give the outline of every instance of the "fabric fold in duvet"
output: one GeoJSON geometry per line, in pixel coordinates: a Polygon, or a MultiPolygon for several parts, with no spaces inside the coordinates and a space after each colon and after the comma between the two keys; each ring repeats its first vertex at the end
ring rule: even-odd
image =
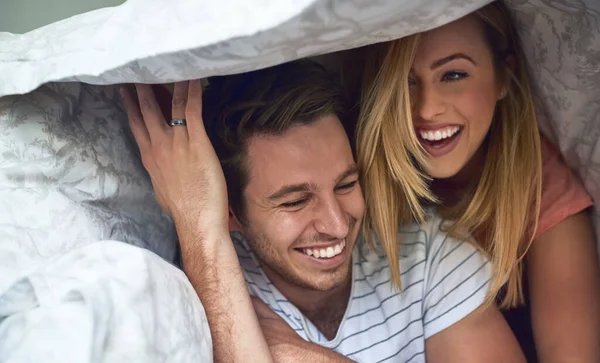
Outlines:
{"type": "Polygon", "coordinates": [[[148,250],[115,241],[99,241],[71,251],[61,256],[50,260],[36,271],[20,279],[0,295],[0,361],[7,363],[44,362],[94,363],[99,362],[212,362],[212,342],[203,307],[183,272],[148,250]]]}

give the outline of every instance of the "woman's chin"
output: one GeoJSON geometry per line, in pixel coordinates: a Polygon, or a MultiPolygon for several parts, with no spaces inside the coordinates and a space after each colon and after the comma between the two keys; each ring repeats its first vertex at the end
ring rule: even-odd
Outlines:
{"type": "Polygon", "coordinates": [[[447,165],[440,165],[430,164],[425,170],[428,176],[434,179],[449,179],[455,177],[459,173],[460,169],[459,167],[450,167],[447,165]]]}

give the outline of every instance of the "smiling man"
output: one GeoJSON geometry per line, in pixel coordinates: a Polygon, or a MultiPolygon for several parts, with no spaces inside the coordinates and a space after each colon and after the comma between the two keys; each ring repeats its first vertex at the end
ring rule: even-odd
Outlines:
{"type": "Polygon", "coordinates": [[[522,362],[522,355],[506,323],[493,305],[483,306],[492,266],[470,243],[456,241],[440,231],[440,220],[433,215],[425,225],[406,225],[399,236],[403,292],[393,291],[387,259],[378,249],[369,249],[359,236],[365,207],[354,157],[344,122],[345,106],[339,88],[324,69],[314,63],[302,61],[244,74],[211,79],[201,109],[200,87],[197,82],[175,87],[172,128],[168,128],[148,87],[138,86],[141,114],[128,94],[124,95],[130,121],[145,164],[153,180],[159,202],[173,216],[181,242],[185,270],[206,309],[213,340],[215,361],[292,361],[424,362],[426,357],[444,357],[443,362],[522,362]],[[263,302],[250,300],[248,293],[263,302]],[[207,131],[203,129],[203,113],[207,131]]]}

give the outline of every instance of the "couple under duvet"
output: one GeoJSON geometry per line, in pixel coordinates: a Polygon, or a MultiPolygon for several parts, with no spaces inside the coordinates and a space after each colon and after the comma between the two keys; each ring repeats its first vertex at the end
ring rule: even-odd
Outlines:
{"type": "Polygon", "coordinates": [[[244,74],[211,78],[205,91],[197,80],[174,85],[170,119],[164,116],[150,86],[136,85],[137,99],[124,87],[122,93],[130,125],[153,183],[158,202],[172,216],[180,239],[184,269],[205,308],[211,332],[215,362],[524,362],[525,356],[502,312],[527,301],[531,311],[536,353],[541,362],[599,362],[600,354],[599,272],[587,208],[592,204],[589,196],[549,143],[539,134],[524,56],[509,12],[497,1],[461,19],[430,31],[364,49],[364,62],[352,72],[360,80],[351,86],[312,61],[303,60],[244,74]]]}

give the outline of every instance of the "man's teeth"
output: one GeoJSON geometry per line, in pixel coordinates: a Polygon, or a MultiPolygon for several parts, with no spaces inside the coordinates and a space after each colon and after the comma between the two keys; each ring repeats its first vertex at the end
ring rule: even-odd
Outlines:
{"type": "Polygon", "coordinates": [[[420,131],[420,135],[422,139],[430,141],[437,141],[448,138],[453,136],[460,130],[460,126],[451,126],[453,127],[448,127],[444,129],[433,131],[420,131]]]}
{"type": "Polygon", "coordinates": [[[331,258],[341,254],[345,246],[345,241],[343,241],[333,246],[325,248],[303,248],[301,251],[308,255],[317,258],[331,258]]]}

